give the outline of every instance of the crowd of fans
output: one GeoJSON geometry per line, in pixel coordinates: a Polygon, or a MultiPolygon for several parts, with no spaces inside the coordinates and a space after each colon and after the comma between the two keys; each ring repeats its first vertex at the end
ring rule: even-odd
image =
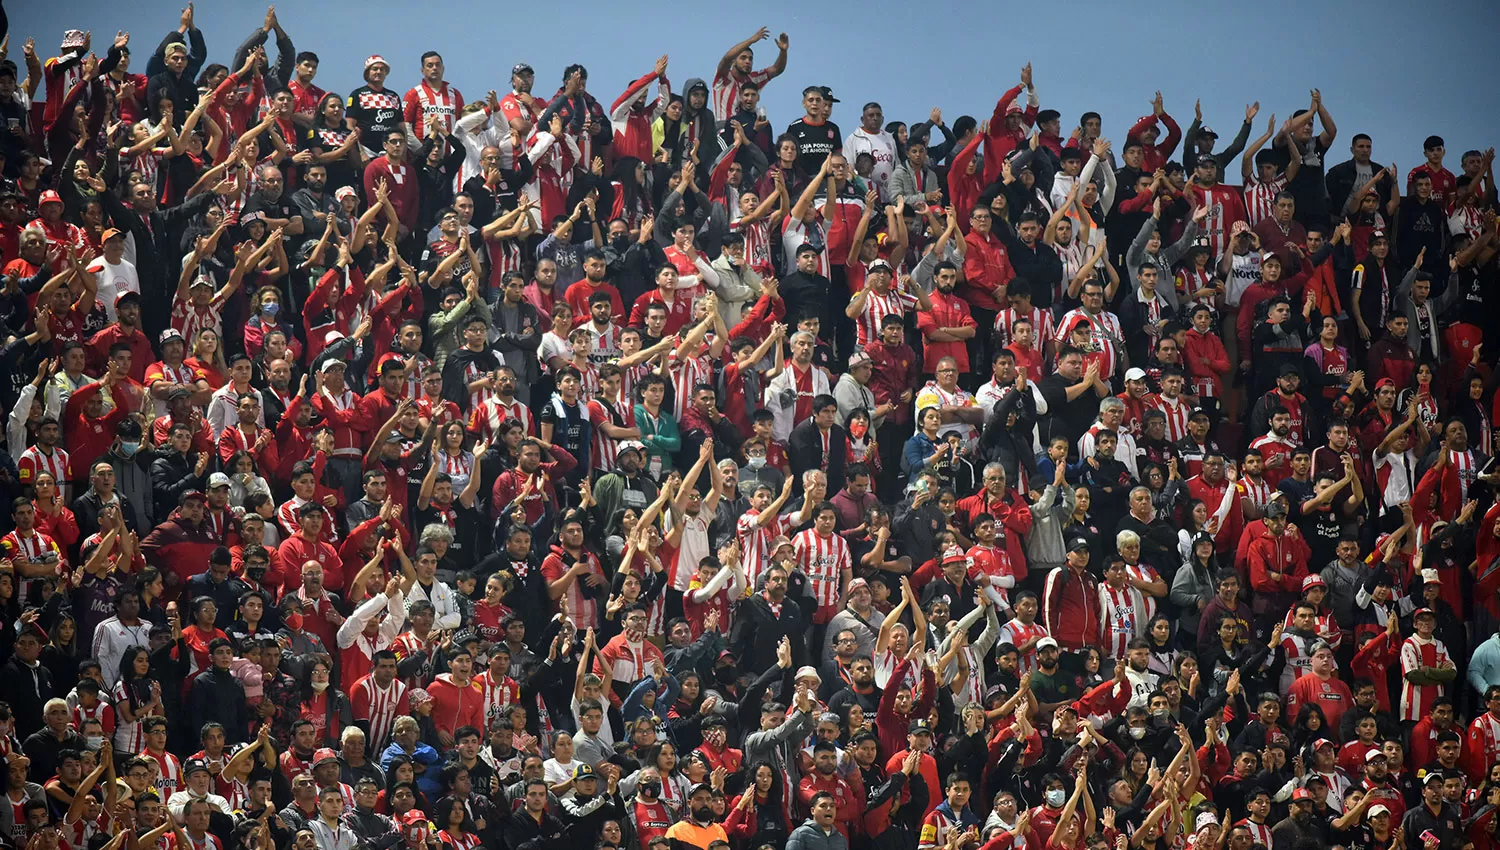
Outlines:
{"type": "Polygon", "coordinates": [[[1500,475],[1494,449],[1497,227],[1493,150],[1464,152],[1455,176],[1438,135],[1404,176],[1359,132],[1336,165],[1334,112],[1316,88],[1281,121],[1251,103],[1227,147],[1196,113],[1184,135],[1157,92],[1148,113],[1110,142],[1095,111],[1068,121],[1024,67],[985,119],[888,121],[877,101],[853,111],[823,85],[802,88],[802,117],[768,116],[759,96],[788,70],[789,37],[757,68],[764,28],[728,48],[710,77],[671,84],[664,55],[605,108],[581,64],[551,94],[522,61],[498,89],[466,101],[433,51],[410,69],[371,54],[353,93],[319,88],[319,59],[268,10],[263,25],[213,63],[191,5],[155,48],[75,29],[0,62],[0,243],[6,533],[0,541],[0,747],[8,766],[0,844],[30,850],[439,850],[576,848],[871,850],[1493,850],[1500,791],[1500,475]]]}

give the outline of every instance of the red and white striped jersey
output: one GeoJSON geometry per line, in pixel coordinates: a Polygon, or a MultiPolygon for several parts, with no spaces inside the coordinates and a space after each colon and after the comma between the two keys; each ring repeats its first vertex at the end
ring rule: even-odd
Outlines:
{"type": "MultiPolygon", "coordinates": [[[[1157,570],[1148,564],[1139,563],[1134,565],[1126,564],[1127,580],[1133,579],[1149,583],[1154,583],[1162,579],[1157,570]]],[[[1143,600],[1144,610],[1141,619],[1143,631],[1146,624],[1155,616],[1157,609],[1156,598],[1143,591],[1139,591],[1143,600]]]]}
{"type": "Polygon", "coordinates": [[[1233,825],[1238,826],[1242,825],[1249,829],[1252,835],[1252,839],[1253,843],[1259,843],[1268,848],[1272,846],[1271,830],[1268,824],[1259,824],[1252,822],[1247,819],[1242,819],[1233,825]]]}
{"type": "MultiPolygon", "coordinates": [[[[1048,632],[1044,623],[1038,621],[1026,625],[1015,618],[1002,625],[996,644],[1007,643],[1019,647],[1029,641],[1047,636],[1048,632]]],[[[1035,648],[1020,652],[1018,670],[1021,675],[1034,671],[1037,665],[1035,648]]]]}
{"type": "Polygon", "coordinates": [[[825,277],[830,274],[830,262],[827,246],[827,229],[820,216],[810,226],[803,220],[795,219],[788,215],[782,223],[783,261],[784,267],[783,274],[789,275],[797,271],[795,258],[798,248],[804,243],[810,243],[816,246],[821,246],[816,273],[825,277]],[[809,230],[816,231],[816,238],[810,238],[809,230]]]}
{"type": "Polygon", "coordinates": [[[62,830],[59,845],[70,850],[87,850],[91,839],[95,836],[108,831],[111,819],[106,813],[102,813],[93,820],[85,820],[81,819],[75,822],[64,820],[56,825],[62,830]]]}
{"type": "Polygon", "coordinates": [[[481,839],[479,835],[472,833],[465,833],[461,836],[453,836],[447,829],[437,831],[437,837],[441,845],[457,850],[476,850],[481,844],[481,839]]]}
{"type": "MultiPolygon", "coordinates": [[[[585,596],[581,591],[585,577],[581,576],[570,585],[563,598],[558,601],[558,608],[568,614],[575,627],[580,630],[599,627],[602,621],[600,616],[601,608],[600,602],[585,596]]],[[[575,560],[574,556],[559,548],[554,548],[553,552],[544,560],[541,568],[548,583],[559,580],[572,566],[575,560]]],[[[578,560],[586,564],[588,573],[604,578],[605,574],[597,556],[588,550],[583,550],[578,560]]]]}
{"type": "Polygon", "coordinates": [[[652,371],[653,363],[647,362],[628,367],[622,369],[619,399],[622,403],[633,406],[635,402],[635,395],[634,390],[637,384],[648,374],[652,371]]]}
{"type": "Polygon", "coordinates": [[[1012,587],[1014,582],[1014,571],[1007,552],[1003,547],[977,543],[966,552],[969,563],[967,574],[981,586],[994,589],[1009,608],[1008,588],[993,583],[991,579],[1011,578],[1012,587]]]}
{"type": "Polygon", "coordinates": [[[461,491],[468,483],[473,472],[474,460],[473,453],[466,451],[462,451],[456,456],[444,450],[434,452],[434,459],[438,467],[438,471],[449,475],[453,488],[455,492],[461,491]]]}
{"type": "Polygon", "coordinates": [[[1405,453],[1399,454],[1390,452],[1374,454],[1374,465],[1377,482],[1384,507],[1394,508],[1409,500],[1418,480],[1414,477],[1418,461],[1414,452],[1409,449],[1405,453]]]}
{"type": "Polygon", "coordinates": [[[893,290],[881,295],[871,289],[866,296],[864,308],[856,322],[857,344],[861,349],[879,339],[881,326],[886,316],[893,315],[903,316],[914,308],[917,302],[914,296],[899,293],[893,290]]]}
{"type": "Polygon", "coordinates": [[[159,797],[163,800],[169,799],[172,794],[185,789],[182,772],[181,763],[175,755],[167,752],[156,753],[144,748],[139,755],[155,762],[158,768],[154,783],[159,797]]]}
{"type": "MultiPolygon", "coordinates": [[[[115,749],[123,753],[133,753],[141,751],[145,747],[144,736],[141,732],[139,721],[127,722],[118,717],[113,740],[115,749]]],[[[129,705],[129,695],[123,680],[116,683],[112,691],[114,701],[118,704],[129,705]]]]}
{"type": "MultiPolygon", "coordinates": [[[[13,530],[0,539],[0,556],[13,561],[24,561],[35,562],[42,561],[50,552],[55,558],[56,576],[67,576],[68,566],[66,555],[52,538],[34,530],[29,534],[24,535],[18,530],[13,530]]],[[[20,578],[18,585],[18,596],[26,598],[43,579],[39,578],[20,578]]]]}
{"type": "Polygon", "coordinates": [[[419,139],[425,138],[429,116],[438,115],[446,133],[451,133],[463,109],[464,101],[460,92],[445,81],[435,90],[424,80],[407,92],[404,98],[404,120],[419,139]]]}
{"type": "Polygon", "coordinates": [[[1034,334],[1034,344],[1039,348],[1042,341],[1054,338],[1055,332],[1051,312],[1034,306],[1027,312],[1023,314],[1009,307],[997,313],[993,331],[1000,337],[1002,346],[1009,346],[1013,341],[1011,329],[1017,319],[1026,318],[1032,323],[1034,334]]]}
{"type": "Polygon", "coordinates": [[[614,400],[607,400],[602,398],[591,399],[588,403],[588,417],[591,424],[591,463],[594,468],[607,471],[613,469],[615,465],[620,441],[606,435],[599,425],[604,422],[620,428],[635,428],[634,406],[614,400]]]}
{"type": "Polygon", "coordinates": [[[409,713],[408,686],[398,677],[382,689],[372,674],[367,674],[356,682],[349,693],[353,719],[366,721],[369,725],[368,746],[371,752],[382,752],[388,746],[396,717],[409,713]]]}
{"type": "MultiPolygon", "coordinates": [[[[1314,632],[1318,639],[1325,641],[1336,651],[1342,643],[1343,633],[1330,611],[1320,610],[1315,616],[1314,632]]],[[[1293,628],[1296,606],[1294,605],[1288,609],[1283,621],[1283,629],[1288,632],[1293,628]]]]}
{"type": "Polygon", "coordinates": [[[739,92],[744,82],[753,82],[758,89],[774,77],[773,68],[769,67],[747,73],[742,80],[737,75],[737,71],[731,67],[714,77],[712,86],[711,105],[715,118],[720,121],[726,121],[737,111],[739,92]]]}
{"type": "Polygon", "coordinates": [[[175,832],[167,835],[170,850],[223,850],[222,844],[219,838],[213,834],[206,832],[201,839],[194,838],[184,830],[180,833],[175,832]],[[177,834],[183,835],[187,839],[185,843],[178,839],[177,834]]]}
{"type": "Polygon", "coordinates": [[[44,452],[39,445],[33,445],[24,451],[17,463],[20,482],[24,485],[33,485],[37,475],[43,472],[49,473],[60,488],[65,488],[72,477],[72,472],[69,453],[59,447],[55,447],[51,452],[44,452]]]}
{"type": "Polygon", "coordinates": [[[523,271],[523,257],[519,240],[504,238],[487,240],[488,254],[490,269],[490,286],[498,288],[506,273],[523,271]]]}
{"type": "Polygon", "coordinates": [[[1279,176],[1268,182],[1262,182],[1253,174],[1244,186],[1244,203],[1248,226],[1253,228],[1259,221],[1273,214],[1275,196],[1286,189],[1288,182],[1285,176],[1279,176]]]}
{"type": "Polygon", "coordinates": [[[1452,666],[1452,660],[1444,643],[1435,637],[1424,641],[1419,635],[1412,635],[1403,642],[1400,652],[1401,668],[1403,676],[1400,703],[1400,720],[1417,721],[1431,713],[1434,702],[1446,692],[1443,684],[1418,685],[1406,680],[1405,675],[1424,667],[1452,666]]]}
{"type": "Polygon", "coordinates": [[[222,336],[222,317],[219,310],[220,302],[215,301],[201,308],[180,297],[174,297],[171,318],[171,323],[183,336],[187,343],[189,353],[192,349],[192,344],[202,330],[209,329],[222,336]]]}
{"type": "Polygon", "coordinates": [[[777,537],[785,534],[790,527],[789,516],[778,516],[762,527],[756,523],[760,512],[751,508],[738,519],[736,534],[742,550],[747,580],[750,586],[756,586],[760,575],[764,568],[769,565],[771,553],[769,549],[771,542],[777,537]]]}
{"type": "Polygon", "coordinates": [[[1474,453],[1472,449],[1467,449],[1462,452],[1449,452],[1450,458],[1457,475],[1459,486],[1459,499],[1460,505],[1467,500],[1467,492],[1470,486],[1477,478],[1478,470],[1474,453]]]}
{"type": "Polygon", "coordinates": [[[99,720],[106,737],[111,736],[115,728],[116,718],[114,710],[109,703],[100,701],[90,708],[81,704],[74,706],[71,712],[73,728],[81,730],[86,720],[99,720]]]}
{"type": "Polygon", "coordinates": [[[1145,603],[1141,593],[1128,583],[1120,588],[1113,588],[1106,582],[1100,582],[1098,586],[1101,632],[1101,648],[1108,657],[1118,659],[1124,657],[1130,642],[1144,633],[1145,620],[1144,615],[1145,603]]]}
{"type": "Polygon", "coordinates": [[[689,410],[692,405],[693,387],[699,383],[712,383],[713,375],[712,361],[706,352],[706,343],[702,354],[686,357],[680,360],[671,359],[669,367],[673,383],[675,410],[680,413],[689,410]]]}
{"type": "Polygon", "coordinates": [[[819,607],[839,606],[842,594],[842,571],[853,569],[851,554],[844,538],[834,533],[825,538],[810,528],[799,533],[792,539],[798,567],[808,578],[809,589],[819,607]]]}
{"type": "Polygon", "coordinates": [[[1158,393],[1147,394],[1144,400],[1147,407],[1162,411],[1166,420],[1166,439],[1171,442],[1177,442],[1187,436],[1187,426],[1191,408],[1179,397],[1172,399],[1158,393]]]}
{"type": "Polygon", "coordinates": [[[536,433],[536,425],[530,407],[513,398],[510,402],[505,402],[498,396],[492,396],[482,404],[472,409],[469,417],[468,430],[489,442],[494,441],[501,425],[507,420],[514,419],[522,422],[525,434],[534,437],[536,433]]]}
{"type": "Polygon", "coordinates": [[[744,258],[746,265],[764,277],[774,275],[774,267],[772,261],[769,220],[763,219],[747,223],[742,219],[732,224],[730,230],[744,235],[744,258]]]}
{"type": "Polygon", "coordinates": [[[481,687],[483,694],[483,703],[486,722],[486,728],[491,728],[495,720],[502,716],[510,705],[519,703],[519,684],[508,676],[501,676],[498,682],[489,669],[487,669],[474,679],[481,687]]]}
{"type": "Polygon", "coordinates": [[[1262,510],[1266,507],[1273,492],[1271,485],[1263,477],[1257,480],[1247,476],[1242,476],[1237,483],[1237,487],[1243,497],[1249,499],[1252,503],[1262,510]]]}
{"type": "MultiPolygon", "coordinates": [[[[480,368],[474,360],[469,360],[464,367],[464,378],[466,385],[471,384],[486,376],[486,370],[480,368]]],[[[494,395],[493,391],[484,386],[470,392],[469,408],[471,411],[478,407],[494,395]]]]}
{"type": "Polygon", "coordinates": [[[591,333],[589,360],[592,364],[597,365],[619,359],[621,355],[619,344],[619,338],[622,328],[611,321],[602,330],[597,327],[594,322],[590,321],[584,325],[591,333]]]}
{"type": "Polygon", "coordinates": [[[1281,644],[1285,663],[1279,685],[1279,692],[1286,695],[1292,684],[1299,678],[1310,671],[1311,645],[1319,639],[1315,636],[1305,637],[1293,632],[1284,633],[1281,644]]]}

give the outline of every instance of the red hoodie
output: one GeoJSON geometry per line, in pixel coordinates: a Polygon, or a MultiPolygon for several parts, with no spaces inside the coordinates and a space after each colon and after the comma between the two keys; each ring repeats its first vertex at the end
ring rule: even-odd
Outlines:
{"type": "Polygon", "coordinates": [[[450,674],[444,673],[438,675],[426,689],[433,699],[432,718],[436,729],[451,735],[460,727],[471,726],[477,729],[484,729],[483,693],[478,683],[471,679],[466,685],[458,685],[450,674]]]}
{"type": "MultiPolygon", "coordinates": [[[[1160,117],[1167,130],[1166,138],[1157,144],[1142,143],[1144,157],[1141,173],[1148,174],[1165,166],[1167,160],[1172,155],[1182,136],[1179,126],[1170,116],[1164,112],[1160,117]]],[[[1127,141],[1138,138],[1142,133],[1156,125],[1157,117],[1153,114],[1142,117],[1127,133],[1127,141]]]]}
{"type": "Polygon", "coordinates": [[[210,531],[206,523],[195,526],[184,524],[179,512],[174,512],[169,520],[156,527],[141,542],[141,550],[148,563],[160,569],[168,579],[168,584],[182,585],[189,579],[207,570],[211,553],[221,543],[210,531]],[[175,577],[175,582],[169,577],[175,577]]]}
{"type": "Polygon", "coordinates": [[[1007,128],[1005,119],[1010,107],[1021,93],[1022,85],[1017,85],[1009,90],[998,100],[990,121],[988,133],[984,136],[985,142],[983,184],[988,185],[996,181],[1001,176],[1003,164],[1008,154],[1025,141],[1028,135],[1027,129],[1035,124],[1038,109],[1029,104],[1021,112],[1022,126],[1012,130],[1007,128]]]}
{"type": "Polygon", "coordinates": [[[1280,610],[1290,604],[1301,591],[1302,581],[1308,574],[1307,562],[1311,555],[1309,545],[1298,535],[1284,533],[1278,536],[1267,531],[1251,543],[1248,554],[1250,581],[1256,613],[1262,613],[1261,604],[1267,606],[1266,610],[1280,610]],[[1272,580],[1269,576],[1272,571],[1278,573],[1282,578],[1272,580]]]}

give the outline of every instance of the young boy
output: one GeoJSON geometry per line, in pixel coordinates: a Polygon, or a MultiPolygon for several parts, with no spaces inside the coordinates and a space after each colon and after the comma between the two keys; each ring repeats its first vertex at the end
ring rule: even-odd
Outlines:
{"type": "Polygon", "coordinates": [[[1024,374],[1029,382],[1037,381],[1046,376],[1043,364],[1042,352],[1035,347],[1035,327],[1029,318],[1022,317],[1015,320],[1011,327],[1011,343],[1005,348],[1013,353],[1017,371],[1024,374]]]}
{"type": "Polygon", "coordinates": [[[766,465],[778,470],[784,475],[790,475],[789,463],[785,448],[782,444],[774,439],[772,432],[774,417],[771,411],[767,409],[758,409],[752,416],[753,438],[758,439],[764,444],[766,461],[766,465]]]}
{"type": "Polygon", "coordinates": [[[1103,529],[1115,528],[1128,509],[1128,493],[1135,482],[1126,466],[1114,456],[1118,441],[1116,431],[1102,430],[1095,435],[1095,456],[1085,460],[1086,466],[1082,471],[1081,483],[1089,488],[1092,497],[1091,510],[1103,529]]]}
{"type": "Polygon", "coordinates": [[[1036,670],[1036,644],[1048,634],[1045,624],[1035,622],[1038,611],[1038,602],[1036,594],[1030,591],[1023,591],[1015,597],[1012,612],[1014,617],[1002,625],[998,642],[1014,646],[1018,653],[1018,670],[1021,675],[1036,670]]]}
{"type": "Polygon", "coordinates": [[[995,519],[985,512],[976,516],[972,524],[972,533],[975,543],[966,553],[970,562],[969,575],[983,590],[986,596],[1001,610],[1010,610],[1008,590],[1016,585],[1015,575],[1006,550],[996,545],[997,529],[995,519]]]}
{"type": "Polygon", "coordinates": [[[1081,458],[1075,463],[1067,464],[1067,460],[1070,444],[1066,436],[1054,436],[1049,440],[1045,454],[1037,460],[1038,471],[1037,481],[1051,481],[1055,475],[1055,469],[1058,464],[1065,464],[1065,480],[1077,483],[1086,462],[1081,458]]]}

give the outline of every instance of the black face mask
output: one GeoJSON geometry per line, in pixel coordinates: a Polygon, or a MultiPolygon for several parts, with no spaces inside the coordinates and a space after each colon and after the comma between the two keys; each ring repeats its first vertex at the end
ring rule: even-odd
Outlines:
{"type": "Polygon", "coordinates": [[[639,784],[638,789],[641,794],[651,798],[657,798],[663,786],[658,782],[646,782],[639,784]]]}
{"type": "Polygon", "coordinates": [[[618,251],[622,253],[627,250],[631,241],[628,234],[615,237],[611,240],[611,245],[618,251]]]}
{"type": "Polygon", "coordinates": [[[714,670],[715,680],[721,684],[731,684],[736,680],[737,676],[735,668],[731,667],[719,667],[714,670]]]}
{"type": "Polygon", "coordinates": [[[709,807],[701,807],[692,812],[693,819],[701,823],[710,823],[713,819],[713,810],[709,807]]]}

